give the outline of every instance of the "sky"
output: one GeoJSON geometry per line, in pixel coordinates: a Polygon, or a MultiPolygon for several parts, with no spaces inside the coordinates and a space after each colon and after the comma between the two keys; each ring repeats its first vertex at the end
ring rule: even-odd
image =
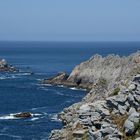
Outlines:
{"type": "Polygon", "coordinates": [[[4,41],[8,40],[15,41],[140,41],[140,0],[0,0],[0,40],[4,41]]]}

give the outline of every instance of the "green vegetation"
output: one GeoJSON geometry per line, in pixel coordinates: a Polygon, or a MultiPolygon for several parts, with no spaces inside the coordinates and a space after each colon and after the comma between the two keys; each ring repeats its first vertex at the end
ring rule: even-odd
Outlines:
{"type": "Polygon", "coordinates": [[[107,80],[105,78],[101,77],[98,82],[98,86],[99,85],[104,88],[107,89],[108,85],[107,87],[107,80]]]}
{"type": "Polygon", "coordinates": [[[117,89],[116,87],[110,96],[113,96],[118,95],[118,94],[120,90],[120,88],[118,86],[117,89]]]}

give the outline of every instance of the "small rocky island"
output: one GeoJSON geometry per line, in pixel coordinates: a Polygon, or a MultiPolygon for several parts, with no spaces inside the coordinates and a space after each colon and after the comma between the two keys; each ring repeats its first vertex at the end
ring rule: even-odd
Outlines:
{"type": "Polygon", "coordinates": [[[17,118],[28,118],[32,117],[32,114],[29,112],[20,112],[22,113],[15,114],[14,117],[17,118]]]}
{"type": "Polygon", "coordinates": [[[0,59],[0,72],[17,72],[17,69],[11,65],[9,65],[5,59],[0,59]]]}
{"type": "Polygon", "coordinates": [[[58,116],[63,121],[64,127],[60,130],[53,130],[50,135],[50,140],[140,140],[140,52],[137,52],[126,57],[121,57],[117,55],[110,55],[106,57],[103,57],[99,55],[92,56],[88,61],[82,63],[74,68],[74,69],[70,75],[62,72],[53,77],[49,79],[45,79],[41,82],[44,84],[61,85],[71,87],[83,88],[87,89],[88,93],[81,102],[74,104],[68,108],[65,108],[58,116]]]}

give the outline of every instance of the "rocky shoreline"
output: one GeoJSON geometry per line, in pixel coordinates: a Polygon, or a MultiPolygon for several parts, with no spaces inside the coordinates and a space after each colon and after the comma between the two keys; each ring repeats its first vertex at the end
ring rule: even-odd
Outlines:
{"type": "Polygon", "coordinates": [[[99,55],[95,55],[87,61],[82,63],[74,68],[74,69],[70,75],[68,75],[65,73],[60,73],[54,77],[47,79],[42,80],[42,84],[62,85],[70,87],[85,88],[90,92],[84,97],[82,101],[64,109],[59,115],[59,118],[63,121],[64,127],[60,130],[54,130],[52,131],[49,139],[54,140],[101,140],[103,139],[108,140],[121,140],[140,139],[140,52],[137,52],[127,57],[120,57],[117,55],[110,55],[106,57],[103,57],[99,55]]]}

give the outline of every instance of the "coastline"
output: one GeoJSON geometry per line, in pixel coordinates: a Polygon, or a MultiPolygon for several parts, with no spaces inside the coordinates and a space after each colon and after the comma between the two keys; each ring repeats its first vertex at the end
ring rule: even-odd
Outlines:
{"type": "MultiPolygon", "coordinates": [[[[59,73],[55,76],[51,78],[42,80],[43,85],[44,84],[59,85],[68,86],[66,87],[86,88],[88,92],[81,102],[76,103],[69,107],[64,109],[59,115],[59,117],[62,121],[64,125],[61,130],[54,130],[51,132],[50,139],[55,140],[61,139],[59,140],[67,139],[67,140],[79,138],[93,139],[102,138],[102,137],[107,138],[111,137],[115,138],[122,139],[126,136],[127,132],[123,134],[119,129],[118,126],[111,127],[112,131],[104,136],[102,131],[102,127],[100,129],[96,129],[92,130],[92,127],[96,127],[95,121],[91,121],[93,117],[97,117],[97,113],[99,118],[97,119],[98,125],[102,126],[102,122],[103,121],[107,122],[104,119],[109,119],[111,125],[116,125],[112,121],[112,119],[107,117],[110,116],[110,109],[107,101],[111,98],[116,98],[116,96],[123,96],[126,92],[131,90],[127,88],[134,82],[135,76],[140,77],[138,74],[140,73],[140,51],[127,57],[120,57],[116,55],[110,55],[104,58],[102,56],[96,55],[91,58],[87,61],[82,63],[74,68],[74,69],[70,75],[68,75],[64,72],[59,73]],[[118,129],[115,135],[110,133],[115,130],[112,128],[118,129]],[[97,112],[95,111],[96,106],[100,106],[97,108],[101,111],[97,112]],[[90,71],[97,67],[96,71],[90,71]],[[105,117],[101,122],[102,115],[105,117]],[[99,134],[97,138],[97,133],[101,133],[99,134]],[[92,110],[91,108],[92,105],[92,110]]],[[[138,108],[135,108],[132,104],[132,107],[129,103],[129,108],[123,109],[124,105],[120,110],[115,108],[117,111],[112,111],[111,115],[117,115],[119,117],[125,113],[129,114],[131,108],[134,108],[136,114],[139,109],[139,102],[138,104],[138,108]]],[[[129,117],[124,119],[126,121],[129,117]]],[[[129,96],[125,97],[126,98],[129,96]]]]}

